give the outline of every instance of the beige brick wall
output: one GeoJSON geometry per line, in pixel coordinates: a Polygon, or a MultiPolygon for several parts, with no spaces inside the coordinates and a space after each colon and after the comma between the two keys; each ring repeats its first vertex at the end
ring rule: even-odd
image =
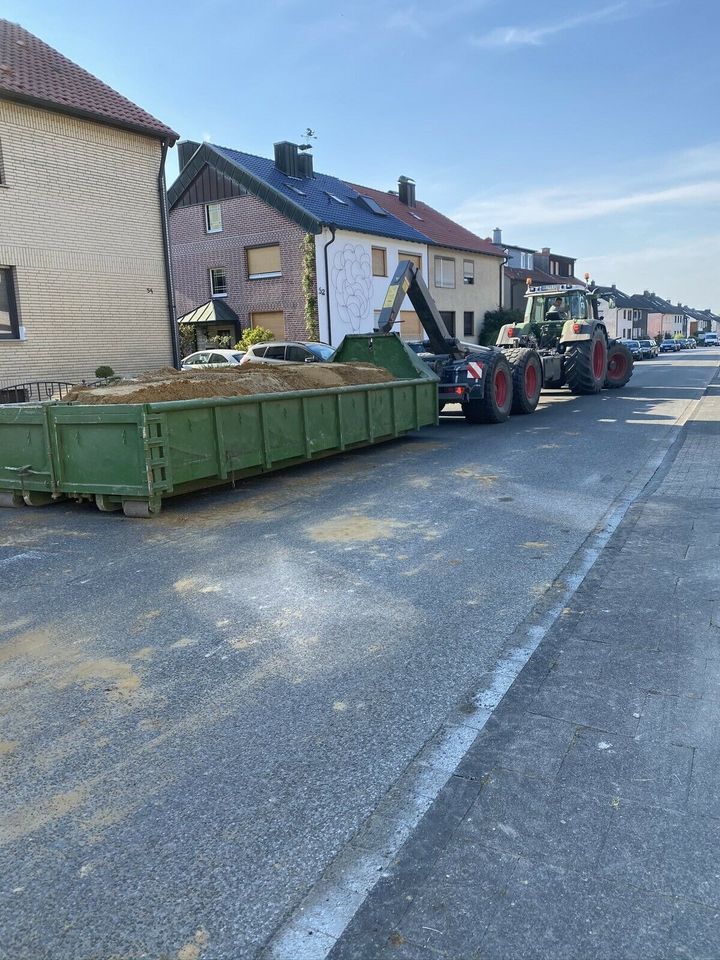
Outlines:
{"type": "Polygon", "coordinates": [[[429,288],[439,311],[455,311],[456,336],[462,339],[475,341],[482,328],[485,312],[498,309],[500,293],[500,272],[501,258],[490,256],[431,246],[429,250],[429,288]],[[452,259],[455,261],[455,288],[439,288],[435,286],[435,256],[452,259]],[[463,264],[464,260],[471,260],[475,264],[474,275],[474,284],[463,284],[463,264]],[[463,334],[463,313],[471,310],[474,314],[474,335],[463,334]]]}
{"type": "Polygon", "coordinates": [[[20,322],[28,334],[25,341],[0,339],[0,383],[44,379],[91,379],[98,364],[110,364],[117,372],[132,373],[170,363],[172,356],[157,180],[161,152],[160,141],[138,134],[0,99],[0,137],[6,186],[0,187],[0,266],[14,266],[20,322]]]}

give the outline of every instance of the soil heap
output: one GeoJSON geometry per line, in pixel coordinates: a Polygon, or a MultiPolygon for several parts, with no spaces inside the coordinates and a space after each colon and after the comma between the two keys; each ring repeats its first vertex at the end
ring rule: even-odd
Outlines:
{"type": "Polygon", "coordinates": [[[93,387],[76,386],[66,395],[65,400],[85,404],[146,403],[213,397],[229,397],[303,390],[313,390],[343,386],[390,382],[397,379],[386,369],[367,363],[355,363],[267,364],[251,362],[218,370],[180,371],[167,367],[132,378],[93,387]]]}

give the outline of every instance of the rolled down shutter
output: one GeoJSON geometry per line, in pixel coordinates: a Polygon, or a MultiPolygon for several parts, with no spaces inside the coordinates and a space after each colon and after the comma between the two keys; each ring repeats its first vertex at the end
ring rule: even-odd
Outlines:
{"type": "Polygon", "coordinates": [[[425,338],[426,334],[415,311],[400,311],[399,317],[400,321],[398,331],[402,339],[413,340],[421,340],[425,338]]]}
{"type": "Polygon", "coordinates": [[[284,315],[282,311],[275,311],[273,312],[256,312],[251,314],[251,323],[252,327],[261,327],[272,332],[277,340],[286,340],[284,315]]]}
{"type": "Polygon", "coordinates": [[[248,271],[249,277],[281,273],[281,268],[280,249],[279,245],[274,245],[247,249],[248,271]]]}

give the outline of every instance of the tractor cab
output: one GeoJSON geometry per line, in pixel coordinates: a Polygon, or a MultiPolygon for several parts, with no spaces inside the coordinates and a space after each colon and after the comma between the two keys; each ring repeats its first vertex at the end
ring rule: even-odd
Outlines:
{"type": "Polygon", "coordinates": [[[553,350],[562,344],[588,338],[597,319],[597,301],[592,290],[587,287],[575,284],[558,284],[534,286],[528,284],[523,324],[507,325],[499,332],[498,344],[535,346],[541,350],[553,350]]]}

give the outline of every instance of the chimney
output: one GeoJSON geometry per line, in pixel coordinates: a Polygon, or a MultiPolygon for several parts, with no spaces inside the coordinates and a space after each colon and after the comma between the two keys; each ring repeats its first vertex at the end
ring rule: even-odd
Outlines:
{"type": "Polygon", "coordinates": [[[616,290],[616,285],[614,282],[611,286],[612,291],[613,290],[616,290]]]}
{"type": "Polygon", "coordinates": [[[297,162],[298,176],[304,178],[310,178],[314,177],[313,164],[313,157],[311,153],[298,151],[297,162]]]}
{"type": "Polygon", "coordinates": [[[401,203],[411,208],[416,207],[415,187],[415,183],[412,179],[405,176],[400,176],[398,180],[398,195],[401,203]]]}
{"type": "Polygon", "coordinates": [[[189,161],[194,153],[199,149],[201,143],[189,140],[179,141],[177,145],[178,153],[178,160],[179,170],[182,171],[189,161]]]}
{"type": "Polygon", "coordinates": [[[298,145],[294,143],[286,141],[282,141],[274,144],[274,158],[276,168],[288,176],[293,177],[299,177],[298,150],[298,145]]]}
{"type": "Polygon", "coordinates": [[[541,252],[545,255],[549,255],[550,253],[550,248],[548,247],[543,247],[541,252]]]}
{"type": "Polygon", "coordinates": [[[502,245],[502,233],[501,228],[494,228],[493,233],[493,238],[492,240],[493,244],[500,246],[502,245]]]}
{"type": "Polygon", "coordinates": [[[649,297],[650,295],[649,291],[647,289],[643,291],[643,296],[645,297],[649,297]]]}

